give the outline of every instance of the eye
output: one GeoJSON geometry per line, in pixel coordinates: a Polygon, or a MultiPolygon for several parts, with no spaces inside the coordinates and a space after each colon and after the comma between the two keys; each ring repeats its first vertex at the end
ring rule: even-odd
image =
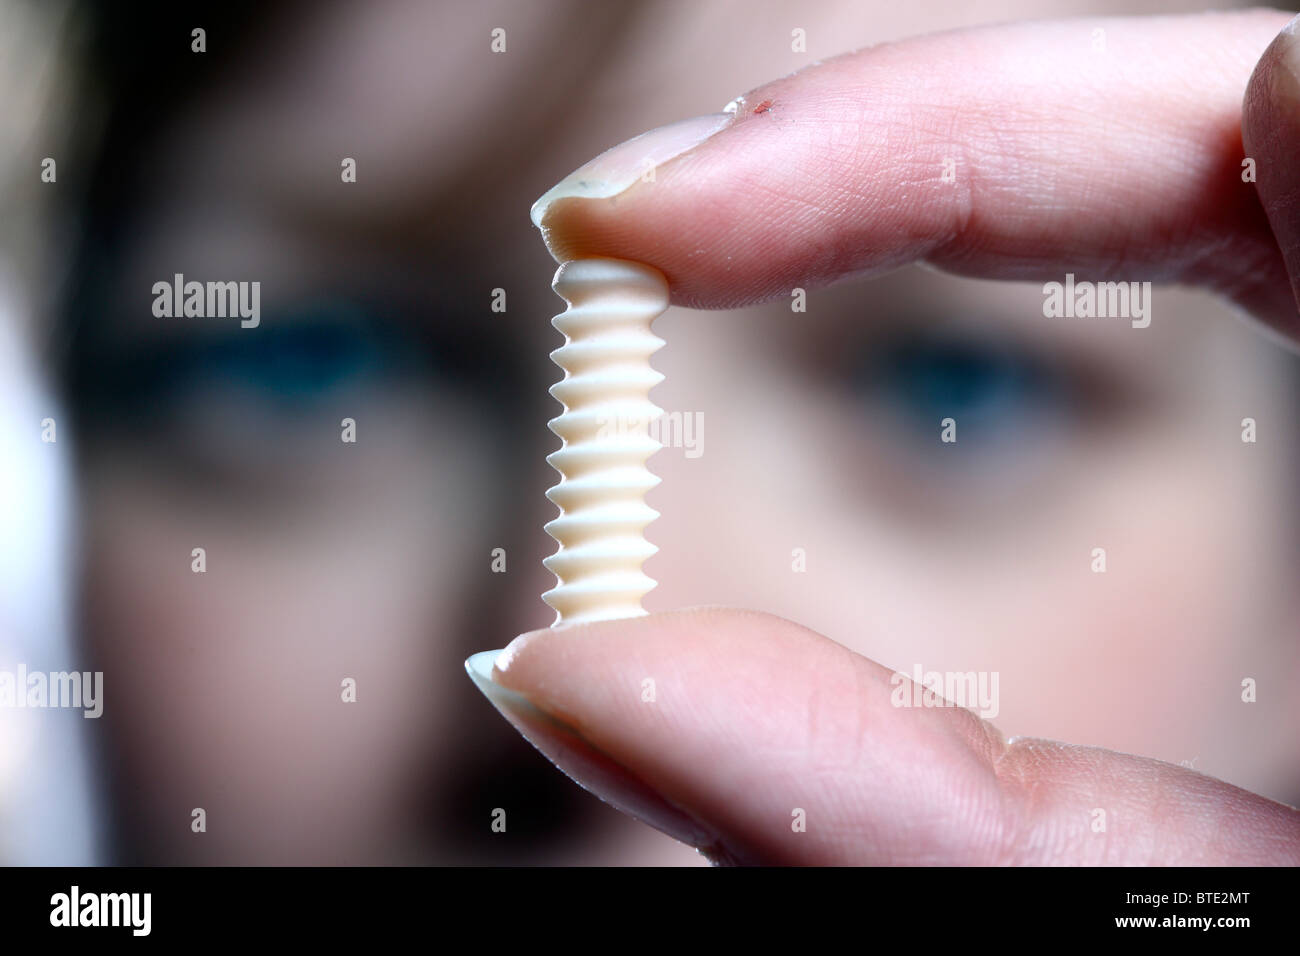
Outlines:
{"type": "Polygon", "coordinates": [[[329,405],[376,398],[416,384],[444,384],[462,387],[479,376],[456,342],[434,342],[418,333],[419,322],[393,311],[340,298],[267,312],[256,329],[196,323],[154,343],[129,339],[84,361],[75,386],[81,412],[101,426],[182,428],[192,431],[196,413],[210,421],[224,413],[273,427],[276,419],[316,414],[329,405]]]}
{"type": "Polygon", "coordinates": [[[942,419],[953,418],[960,429],[959,447],[1002,445],[1019,441],[1074,414],[1072,390],[1067,373],[1034,352],[1007,344],[960,338],[947,340],[930,336],[896,339],[873,350],[858,372],[857,385],[862,396],[887,423],[916,436],[918,442],[932,447],[942,419]]]}
{"type": "Polygon", "coordinates": [[[159,331],[108,311],[85,323],[71,353],[65,381],[87,461],[149,462],[142,475],[235,507],[259,500],[244,493],[308,502],[307,487],[332,495],[344,482],[373,478],[375,456],[417,453],[444,439],[449,419],[505,449],[511,445],[503,436],[521,416],[512,414],[533,383],[511,353],[484,334],[481,324],[459,320],[455,302],[418,294],[385,295],[382,290],[372,294],[324,296],[285,307],[264,307],[258,327],[204,320],[173,320],[159,331]],[[365,454],[348,454],[347,434],[364,434],[365,454]]]}
{"type": "Polygon", "coordinates": [[[411,365],[413,350],[396,335],[376,326],[363,310],[349,304],[333,303],[268,317],[258,329],[195,330],[168,343],[102,366],[97,377],[100,392],[127,414],[157,419],[195,401],[260,402],[263,413],[295,413],[351,389],[359,388],[411,365]]]}
{"type": "Polygon", "coordinates": [[[463,361],[463,350],[421,332],[421,323],[399,311],[340,298],[303,303],[290,309],[266,310],[257,328],[199,322],[172,329],[163,341],[125,339],[93,356],[75,393],[85,436],[111,455],[125,447],[150,456],[160,474],[204,475],[233,482],[287,479],[324,471],[339,442],[340,422],[345,418],[368,420],[372,439],[376,422],[410,434],[416,420],[441,401],[460,401],[480,376],[463,361]]]}
{"type": "Polygon", "coordinates": [[[232,333],[217,343],[190,350],[182,357],[188,380],[197,385],[218,386],[255,393],[262,399],[286,408],[307,405],[349,387],[354,387],[389,366],[400,353],[389,349],[361,323],[347,322],[328,312],[308,319],[269,325],[266,334],[258,338],[232,333]]]}

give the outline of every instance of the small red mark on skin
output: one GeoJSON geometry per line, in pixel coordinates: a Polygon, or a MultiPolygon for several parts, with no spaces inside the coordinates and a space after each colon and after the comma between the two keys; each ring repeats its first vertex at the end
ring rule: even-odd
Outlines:
{"type": "Polygon", "coordinates": [[[752,113],[755,115],[761,114],[769,111],[773,105],[773,101],[769,99],[761,102],[753,109],[752,113]]]}

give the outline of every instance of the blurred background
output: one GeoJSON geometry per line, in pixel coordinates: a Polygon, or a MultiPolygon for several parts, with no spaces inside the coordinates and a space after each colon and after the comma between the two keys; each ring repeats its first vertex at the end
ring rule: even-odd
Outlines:
{"type": "MultiPolygon", "coordinates": [[[[647,2],[386,0],[348,3],[224,3],[210,7],[0,1],[0,508],[0,668],[103,671],[105,715],[0,708],[0,861],[8,863],[406,863],[703,864],[695,852],[614,812],[557,772],[498,716],[464,676],[463,658],[553,620],[546,606],[550,469],[554,330],[553,263],[527,217],[533,199],[600,150],[662,123],[712,111],[764,81],[850,49],[924,32],[1008,19],[1203,9],[1200,3],[976,2],[647,2]],[[261,321],[155,317],[153,283],[259,280],[261,321]],[[507,833],[491,831],[493,809],[507,810],[507,833]],[[343,418],[356,421],[356,442],[340,441],[343,418]]],[[[1208,296],[1160,288],[1153,323],[1043,323],[1041,285],[982,282],[908,268],[883,279],[812,292],[804,315],[783,303],[726,313],[667,312],[656,403],[697,423],[695,446],[658,453],[649,610],[722,603],[780,613],[898,670],[999,671],[1002,730],[1129,751],[1187,765],[1284,802],[1300,803],[1297,616],[1296,360],[1208,296]],[[935,441],[944,415],[964,422],[957,446],[935,441]],[[1258,703],[1241,703],[1243,678],[1260,680],[1258,703]],[[1108,573],[1090,573],[1095,546],[1108,548],[1108,573]],[[1241,442],[1242,418],[1258,421],[1259,443],[1241,442]]]]}

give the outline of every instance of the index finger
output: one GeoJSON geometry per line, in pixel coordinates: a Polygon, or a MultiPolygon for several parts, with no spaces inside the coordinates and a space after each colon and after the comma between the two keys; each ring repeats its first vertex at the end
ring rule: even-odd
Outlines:
{"type": "Polygon", "coordinates": [[[601,255],[654,265],[669,279],[674,303],[699,308],[732,308],[855,275],[872,275],[920,260],[958,274],[1005,279],[1059,279],[1066,269],[1099,280],[1187,282],[1217,290],[1279,327],[1294,327],[1296,313],[1283,260],[1252,184],[1243,177],[1242,98],[1254,65],[1290,15],[1264,10],[1225,14],[1024,23],[959,31],[884,45],[839,57],[766,85],[742,98],[730,119],[698,120],[618,146],[572,174],[540,200],[533,212],[557,260],[601,255]],[[712,133],[682,152],[683,136],[712,133]]]}

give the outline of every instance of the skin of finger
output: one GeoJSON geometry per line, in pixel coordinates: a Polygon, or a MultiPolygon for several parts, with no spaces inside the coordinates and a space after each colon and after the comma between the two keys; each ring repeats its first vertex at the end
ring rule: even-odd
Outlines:
{"type": "Polygon", "coordinates": [[[677,305],[729,309],[854,275],[871,275],[920,259],[961,274],[1005,278],[1059,278],[1063,266],[1098,279],[1191,281],[1219,289],[1276,320],[1294,314],[1294,303],[1275,292],[1284,267],[1259,203],[1241,177],[1241,98],[1255,62],[1287,19],[1285,14],[1268,10],[1228,14],[1016,24],[939,34],[872,48],[827,61],[751,92],[733,124],[616,197],[553,202],[541,225],[556,258],[607,255],[647,262],[666,273],[677,305]]]}
{"type": "Polygon", "coordinates": [[[1007,744],[996,728],[962,708],[895,706],[892,672],[796,624],[756,612],[711,608],[536,632],[515,639],[498,661],[494,678],[560,719],[644,782],[720,835],[720,844],[735,862],[816,864],[1203,863],[1287,862],[1300,859],[1300,813],[1183,768],[1112,752],[1028,739],[1007,744]],[[791,825],[801,809],[808,825],[802,833],[791,825]],[[653,680],[653,701],[645,701],[646,680],[653,680]]]}
{"type": "Polygon", "coordinates": [[[1300,164],[1297,160],[1300,147],[1300,16],[1276,37],[1260,60],[1249,82],[1243,105],[1243,141],[1246,153],[1256,161],[1258,192],[1290,272],[1292,291],[1300,302],[1300,164]]]}

